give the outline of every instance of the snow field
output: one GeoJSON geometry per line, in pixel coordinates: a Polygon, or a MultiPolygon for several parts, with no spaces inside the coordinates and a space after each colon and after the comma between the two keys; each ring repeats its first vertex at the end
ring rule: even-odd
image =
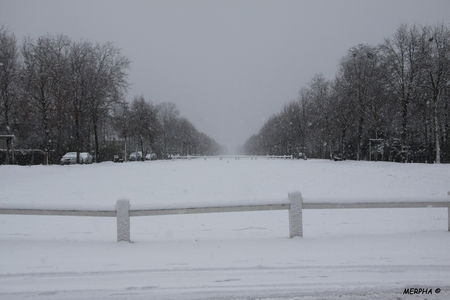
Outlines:
{"type": "Polygon", "coordinates": [[[107,163],[88,165],[19,167],[15,166],[0,166],[0,204],[11,203],[68,205],[101,206],[114,207],[116,200],[123,198],[129,199],[132,205],[209,202],[207,203],[221,203],[286,198],[289,192],[300,191],[304,197],[330,197],[355,199],[359,197],[380,199],[392,197],[447,197],[450,179],[450,166],[444,165],[407,164],[345,161],[335,162],[324,160],[269,160],[261,158],[257,160],[221,160],[212,158],[207,160],[198,160],[135,162],[121,164],[107,163]]]}
{"type": "MultiPolygon", "coordinates": [[[[131,217],[131,244],[115,242],[116,229],[115,218],[0,215],[0,299],[75,299],[82,297],[97,299],[108,297],[142,299],[150,298],[167,299],[214,299],[225,299],[313,299],[318,296],[328,299],[340,294],[350,299],[401,299],[403,288],[421,286],[440,287],[444,292],[429,299],[445,299],[450,290],[450,234],[447,230],[447,209],[435,208],[396,209],[303,210],[304,238],[288,239],[288,211],[273,211],[140,217],[131,217]]],[[[443,197],[450,188],[450,167],[445,165],[394,164],[390,163],[270,160],[209,160],[165,161],[118,164],[107,163],[83,166],[0,167],[0,204],[20,203],[25,205],[114,206],[116,200],[125,197],[137,205],[203,202],[216,203],[247,201],[287,197],[287,192],[300,190],[305,197],[347,197],[352,200],[362,196],[443,197]]]]}

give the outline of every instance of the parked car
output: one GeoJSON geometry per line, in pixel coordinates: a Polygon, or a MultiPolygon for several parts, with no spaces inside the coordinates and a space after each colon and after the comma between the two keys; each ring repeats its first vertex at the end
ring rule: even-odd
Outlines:
{"type": "Polygon", "coordinates": [[[307,160],[307,158],[306,153],[300,152],[298,154],[298,159],[302,159],[307,160]]]}
{"type": "MultiPolygon", "coordinates": [[[[60,162],[62,165],[69,164],[76,164],[77,157],[77,153],[75,152],[68,152],[62,157],[60,162]]],[[[80,163],[83,164],[90,164],[93,162],[93,158],[91,154],[87,152],[80,152],[80,163]]]]}
{"type": "Polygon", "coordinates": [[[120,163],[124,162],[124,159],[120,156],[122,155],[114,155],[113,160],[113,162],[120,162],[120,163]]]}
{"type": "Polygon", "coordinates": [[[142,152],[140,151],[136,152],[134,152],[129,155],[129,160],[132,161],[142,160],[142,152]]]}
{"type": "Polygon", "coordinates": [[[145,156],[145,160],[156,160],[157,156],[155,153],[149,153],[145,156]]]}
{"type": "Polygon", "coordinates": [[[69,164],[76,164],[76,160],[77,154],[76,152],[68,152],[62,157],[60,162],[62,165],[69,164]]]}
{"type": "Polygon", "coordinates": [[[93,157],[90,153],[86,152],[81,152],[80,155],[80,163],[85,164],[89,164],[93,163],[93,157]]]}
{"type": "Polygon", "coordinates": [[[332,157],[333,160],[336,161],[343,161],[344,159],[343,157],[337,154],[334,154],[332,157]]]}

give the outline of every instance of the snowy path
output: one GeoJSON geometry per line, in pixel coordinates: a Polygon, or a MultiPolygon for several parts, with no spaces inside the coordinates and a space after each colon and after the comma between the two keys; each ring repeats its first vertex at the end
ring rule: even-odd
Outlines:
{"type": "Polygon", "coordinates": [[[0,276],[0,282],[3,287],[0,297],[11,299],[19,298],[42,299],[77,299],[81,297],[92,299],[116,298],[139,299],[180,299],[180,295],[185,299],[239,299],[254,298],[273,299],[332,297],[336,298],[340,296],[370,299],[400,298],[405,288],[423,286],[434,289],[439,288],[443,291],[432,299],[446,299],[450,294],[450,268],[441,266],[393,266],[311,267],[260,268],[204,269],[152,270],[117,271],[113,272],[52,273],[23,274],[11,276],[0,276]]]}
{"type": "MultiPolygon", "coordinates": [[[[107,297],[122,299],[181,299],[209,299],[314,299],[318,297],[333,298],[343,294],[344,299],[396,299],[401,296],[405,288],[415,287],[440,288],[442,293],[429,299],[447,299],[450,294],[450,235],[443,229],[429,231],[430,226],[423,224],[428,229],[408,233],[363,235],[346,232],[339,234],[339,230],[315,231],[318,236],[291,240],[278,235],[278,229],[271,238],[252,238],[252,231],[258,231],[256,226],[238,239],[216,239],[199,236],[199,240],[169,238],[128,244],[124,243],[66,240],[31,240],[26,236],[8,242],[8,247],[0,248],[2,260],[0,279],[0,298],[11,299],[78,299],[82,297],[92,299],[103,299],[107,297]]],[[[444,220],[438,216],[431,223],[442,224],[444,220]]],[[[440,215],[439,210],[424,211],[440,215]]]]}

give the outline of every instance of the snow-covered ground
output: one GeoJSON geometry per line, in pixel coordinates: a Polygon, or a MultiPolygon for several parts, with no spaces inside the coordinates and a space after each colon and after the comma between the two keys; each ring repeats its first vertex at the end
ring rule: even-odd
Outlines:
{"type": "MultiPolygon", "coordinates": [[[[409,209],[304,210],[304,238],[288,239],[288,211],[273,211],[147,217],[132,217],[131,222],[131,244],[115,242],[115,218],[0,215],[0,299],[80,299],[128,298],[137,299],[297,299],[336,298],[341,296],[345,299],[414,299],[418,297],[402,294],[405,288],[425,287],[433,289],[433,295],[421,296],[430,299],[450,299],[450,234],[447,230],[447,208],[409,209]],[[434,293],[436,288],[441,288],[441,294],[434,293]]],[[[32,167],[0,166],[0,205],[58,206],[69,207],[113,207],[117,199],[126,198],[136,205],[165,205],[197,203],[223,204],[285,198],[290,191],[301,191],[305,198],[366,199],[446,198],[450,187],[450,165],[405,164],[315,160],[301,161],[296,160],[200,159],[202,160],[140,162],[119,164],[108,163],[80,166],[36,166],[32,167]]]]}

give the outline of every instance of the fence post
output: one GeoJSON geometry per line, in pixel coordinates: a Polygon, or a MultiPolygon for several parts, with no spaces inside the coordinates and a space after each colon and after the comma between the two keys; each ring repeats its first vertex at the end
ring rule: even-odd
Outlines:
{"type": "Polygon", "coordinates": [[[130,219],[129,212],[130,204],[129,200],[118,200],[116,203],[116,210],[117,232],[117,240],[118,242],[123,241],[130,242],[130,219]]]}
{"type": "Polygon", "coordinates": [[[290,204],[289,211],[289,228],[290,238],[297,237],[303,237],[302,211],[303,201],[302,196],[300,192],[294,192],[288,194],[290,204]]]}
{"type": "MultiPolygon", "coordinates": [[[[450,233],[450,203],[448,207],[447,206],[448,214],[448,230],[450,233]]],[[[449,201],[450,199],[450,191],[448,191],[449,201]]]]}

